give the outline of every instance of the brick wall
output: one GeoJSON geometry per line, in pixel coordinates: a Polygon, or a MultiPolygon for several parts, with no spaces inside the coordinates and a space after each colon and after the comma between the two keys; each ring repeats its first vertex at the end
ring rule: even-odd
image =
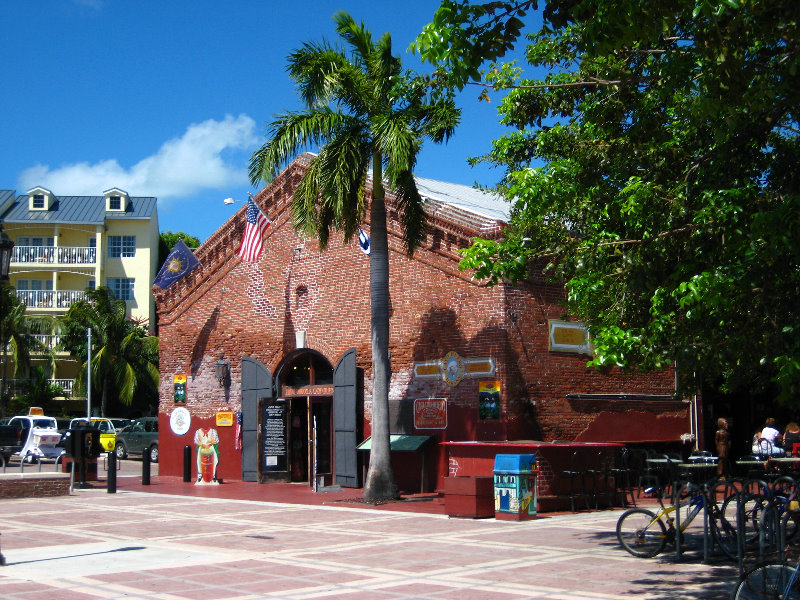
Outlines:
{"type": "MultiPolygon", "coordinates": [[[[390,218],[391,368],[390,402],[399,404],[427,397],[447,398],[448,429],[416,431],[443,440],[557,440],[615,441],[642,438],[637,432],[655,439],[674,439],[688,429],[688,411],[685,403],[582,399],[569,399],[567,394],[670,394],[673,373],[639,374],[586,368],[587,357],[548,351],[548,319],[562,318],[563,289],[539,281],[486,288],[458,269],[459,251],[477,234],[499,235],[500,224],[439,204],[432,215],[427,240],[411,259],[405,254],[396,220],[390,218]],[[466,358],[492,357],[498,371],[489,377],[466,377],[452,388],[442,380],[413,378],[413,363],[441,359],[451,350],[466,358]],[[478,385],[481,380],[501,381],[501,420],[478,421],[478,385]]],[[[243,263],[235,256],[244,223],[243,210],[229,220],[196,252],[202,266],[168,290],[156,293],[160,322],[161,416],[161,474],[181,474],[181,449],[196,429],[195,422],[185,439],[171,440],[168,417],[172,410],[172,373],[187,373],[187,406],[196,422],[209,423],[217,410],[240,410],[240,358],[246,355],[262,362],[275,373],[284,358],[295,349],[295,331],[307,332],[307,346],[323,354],[333,366],[349,347],[356,347],[358,366],[364,370],[364,436],[369,435],[372,393],[368,258],[360,252],[355,239],[345,245],[340,235],[332,233],[327,251],[319,251],[315,240],[300,236],[292,229],[289,202],[305,163],[302,157],[257,195],[256,201],[272,222],[265,237],[265,250],[258,264],[243,263]],[[222,353],[231,364],[231,388],[221,388],[215,378],[214,363],[222,353]]],[[[240,455],[233,448],[233,429],[221,431],[220,477],[240,478],[240,455]]],[[[447,474],[447,455],[439,448],[428,457],[429,477],[439,481],[447,474]]]]}
{"type": "Polygon", "coordinates": [[[0,498],[22,498],[69,495],[70,475],[61,473],[5,473],[0,475],[0,498]]]}

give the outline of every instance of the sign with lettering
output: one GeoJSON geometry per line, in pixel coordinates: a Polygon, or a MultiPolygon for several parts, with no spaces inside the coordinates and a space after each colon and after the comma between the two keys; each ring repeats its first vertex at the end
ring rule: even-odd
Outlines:
{"type": "Polygon", "coordinates": [[[591,356],[593,352],[589,338],[588,329],[584,323],[557,320],[551,319],[549,322],[549,348],[551,352],[564,352],[581,354],[585,354],[591,356]]]}
{"type": "Polygon", "coordinates": [[[219,428],[221,426],[226,427],[233,426],[233,422],[234,416],[232,411],[221,411],[216,413],[216,424],[219,428]]]}
{"type": "Polygon", "coordinates": [[[285,401],[265,401],[262,406],[261,416],[262,464],[262,471],[287,471],[287,407],[285,401]]]}
{"type": "Polygon", "coordinates": [[[446,399],[436,398],[429,398],[425,399],[415,399],[414,404],[414,427],[417,429],[446,429],[447,425],[447,403],[446,399]]]}

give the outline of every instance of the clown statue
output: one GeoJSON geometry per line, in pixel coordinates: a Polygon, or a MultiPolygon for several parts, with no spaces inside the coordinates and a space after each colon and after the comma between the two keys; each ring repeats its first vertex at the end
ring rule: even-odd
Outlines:
{"type": "Polygon", "coordinates": [[[212,428],[205,429],[200,428],[196,430],[194,441],[197,447],[197,485],[218,485],[217,468],[219,460],[219,438],[216,430],[212,428]]]}

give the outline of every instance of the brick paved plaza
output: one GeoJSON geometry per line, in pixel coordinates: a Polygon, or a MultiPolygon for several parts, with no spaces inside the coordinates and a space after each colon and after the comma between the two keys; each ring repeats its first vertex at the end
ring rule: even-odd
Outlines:
{"type": "MultiPolygon", "coordinates": [[[[102,488],[75,491],[72,496],[1,501],[0,542],[8,565],[0,569],[0,598],[7,600],[47,600],[133,599],[190,600],[281,598],[490,600],[561,599],[611,600],[621,598],[644,600],[728,598],[737,570],[729,563],[706,565],[692,555],[678,564],[671,554],[646,561],[630,556],[618,546],[613,529],[620,511],[549,515],[527,522],[457,519],[425,512],[425,501],[371,508],[344,507],[334,499],[320,505],[222,498],[238,487],[230,484],[200,491],[190,484],[156,485],[151,493],[129,483],[115,495],[102,488]],[[176,495],[173,489],[184,489],[188,495],[176,495]]],[[[262,493],[268,486],[249,485],[262,493]]],[[[304,498],[314,492],[298,488],[304,498]]],[[[313,497],[324,502],[325,493],[313,497]]]]}

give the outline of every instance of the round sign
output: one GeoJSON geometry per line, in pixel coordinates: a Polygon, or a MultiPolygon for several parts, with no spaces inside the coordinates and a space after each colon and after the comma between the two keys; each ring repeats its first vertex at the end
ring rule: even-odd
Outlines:
{"type": "Polygon", "coordinates": [[[460,382],[464,374],[462,360],[460,356],[455,352],[451,351],[443,358],[443,376],[444,380],[448,385],[455,386],[460,382]]]}
{"type": "Polygon", "coordinates": [[[177,435],[184,435],[189,431],[191,418],[189,411],[184,407],[176,407],[170,415],[170,426],[172,431],[177,435]]]}

